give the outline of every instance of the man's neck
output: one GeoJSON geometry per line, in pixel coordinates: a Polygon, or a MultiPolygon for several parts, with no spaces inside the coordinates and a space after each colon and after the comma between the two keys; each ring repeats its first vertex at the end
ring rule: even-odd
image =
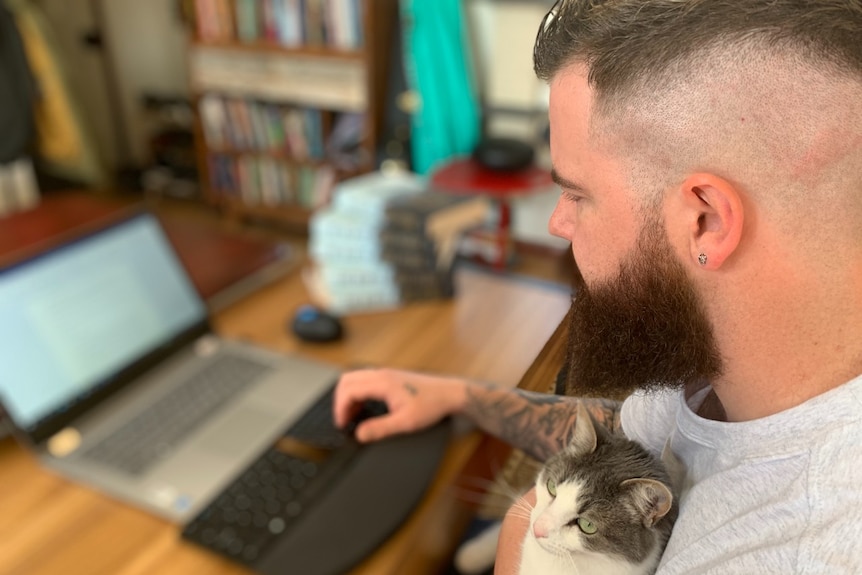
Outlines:
{"type": "MultiPolygon", "coordinates": [[[[849,341],[843,336],[841,328],[836,326],[831,340],[796,341],[792,338],[781,338],[781,347],[768,342],[760,342],[757,353],[751,353],[750,345],[744,354],[735,356],[728,354],[724,373],[713,385],[716,397],[727,421],[748,421],[771,415],[792,408],[841,385],[862,374],[862,335],[852,336],[849,341]]],[[[704,406],[713,417],[722,415],[715,406],[704,406]]]]}
{"type": "MultiPolygon", "coordinates": [[[[724,317],[732,318],[715,331],[725,336],[718,342],[723,362],[723,373],[712,385],[729,421],[749,421],[790,409],[849,381],[862,373],[862,278],[845,275],[841,277],[822,278],[818,281],[795,281],[786,276],[787,280],[770,291],[768,287],[760,290],[760,300],[748,298],[749,307],[739,306],[724,317]]],[[[743,293],[735,293],[738,302],[746,301],[743,293]]]]}

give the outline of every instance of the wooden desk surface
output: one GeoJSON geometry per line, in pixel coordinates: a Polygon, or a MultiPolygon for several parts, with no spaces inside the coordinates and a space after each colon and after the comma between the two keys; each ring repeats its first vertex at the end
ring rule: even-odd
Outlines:
{"type": "MultiPolygon", "coordinates": [[[[454,300],[417,303],[397,311],[346,317],[347,338],[341,343],[316,346],[299,342],[285,331],[285,321],[297,306],[309,300],[298,273],[293,273],[217,314],[215,328],[225,336],[245,338],[276,350],[295,352],[342,366],[379,365],[453,374],[515,386],[568,310],[570,299],[565,291],[527,281],[508,279],[485,272],[465,269],[457,275],[458,296],[454,300]]],[[[0,575],[127,575],[248,574],[246,570],[179,539],[179,527],[41,469],[34,458],[8,439],[0,441],[0,575]]],[[[352,572],[356,575],[381,575],[434,573],[440,562],[445,560],[471,511],[454,484],[482,438],[478,433],[466,433],[453,442],[427,496],[407,522],[383,547],[352,572]]]]}

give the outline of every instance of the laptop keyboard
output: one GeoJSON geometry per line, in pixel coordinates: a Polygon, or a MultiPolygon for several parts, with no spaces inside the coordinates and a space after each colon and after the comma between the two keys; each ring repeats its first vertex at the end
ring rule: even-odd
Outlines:
{"type": "Polygon", "coordinates": [[[350,436],[358,421],[387,412],[385,405],[379,402],[367,402],[362,412],[346,430],[337,429],[332,423],[332,390],[330,390],[269,449],[254,462],[183,530],[183,537],[245,564],[251,564],[268,549],[271,544],[298,523],[317,495],[338,477],[340,469],[347,465],[360,448],[350,436]]]}
{"type": "Polygon", "coordinates": [[[87,450],[82,456],[133,475],[141,475],[167,455],[186,437],[208,419],[214,412],[222,407],[235,395],[257,381],[273,368],[244,357],[223,354],[218,356],[187,380],[111,435],[87,450]]]}

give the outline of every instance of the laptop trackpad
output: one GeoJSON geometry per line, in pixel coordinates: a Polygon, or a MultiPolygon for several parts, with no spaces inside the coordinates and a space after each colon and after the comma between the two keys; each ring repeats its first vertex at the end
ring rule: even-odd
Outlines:
{"type": "Polygon", "coordinates": [[[201,441],[200,445],[207,450],[218,454],[232,456],[246,453],[251,446],[259,444],[262,438],[266,438],[280,429],[279,423],[283,421],[283,416],[275,413],[244,406],[237,409],[222,419],[219,426],[215,429],[210,431],[201,441]]]}

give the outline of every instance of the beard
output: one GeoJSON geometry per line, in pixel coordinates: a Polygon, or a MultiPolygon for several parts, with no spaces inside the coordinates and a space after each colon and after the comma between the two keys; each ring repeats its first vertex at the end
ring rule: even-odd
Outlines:
{"type": "Polygon", "coordinates": [[[644,225],[634,254],[624,261],[615,277],[588,288],[579,271],[575,270],[574,286],[576,290],[569,316],[565,387],[567,395],[592,396],[620,399],[637,389],[653,390],[676,389],[713,379],[721,373],[721,359],[710,323],[696,291],[683,266],[677,261],[659,222],[651,221],[644,225]]]}

